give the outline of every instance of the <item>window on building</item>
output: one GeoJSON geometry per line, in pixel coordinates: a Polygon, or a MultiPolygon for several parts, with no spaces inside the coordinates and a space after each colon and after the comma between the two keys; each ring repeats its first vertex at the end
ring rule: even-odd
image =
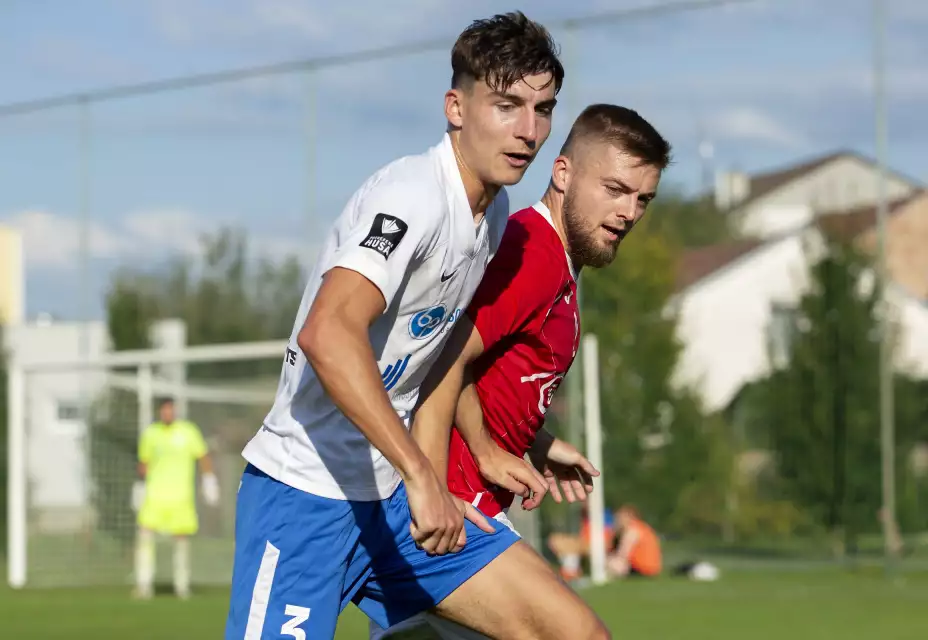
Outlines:
{"type": "Polygon", "coordinates": [[[768,339],[774,366],[785,366],[788,361],[790,352],[797,328],[798,312],[794,306],[778,303],[773,303],[771,311],[771,316],[768,328],[768,339]]]}

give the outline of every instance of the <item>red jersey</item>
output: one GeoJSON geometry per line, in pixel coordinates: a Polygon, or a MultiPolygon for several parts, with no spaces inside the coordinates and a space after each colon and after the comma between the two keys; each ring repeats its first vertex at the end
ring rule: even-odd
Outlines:
{"type": "MultiPolygon", "coordinates": [[[[498,446],[520,457],[528,451],[543,423],[554,394],[571,365],[579,347],[580,331],[575,278],[570,261],[545,205],[538,203],[511,216],[497,253],[489,265],[467,311],[483,342],[484,352],[472,365],[476,389],[482,405],[485,427],[498,446]]],[[[480,475],[476,461],[457,430],[452,429],[449,454],[448,485],[452,493],[472,503],[491,517],[510,506],[515,498],[512,493],[487,481],[480,475]]]]}

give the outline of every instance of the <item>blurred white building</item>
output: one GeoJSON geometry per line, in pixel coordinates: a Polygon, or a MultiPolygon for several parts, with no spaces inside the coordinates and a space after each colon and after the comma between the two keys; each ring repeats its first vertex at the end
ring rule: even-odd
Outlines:
{"type": "MultiPolygon", "coordinates": [[[[689,386],[699,393],[707,409],[714,411],[726,408],[745,385],[769,375],[772,364],[784,357],[792,315],[809,282],[809,266],[823,246],[823,234],[842,236],[871,251],[876,248],[876,180],[873,163],[853,153],[837,153],[778,171],[754,176],[727,173],[719,178],[716,199],[724,214],[732,215],[748,240],[687,251],[679,262],[676,294],[671,303],[678,316],[678,335],[684,347],[675,376],[675,383],[689,386]]],[[[889,291],[899,332],[895,363],[898,369],[920,377],[928,377],[928,250],[928,195],[918,183],[892,173],[889,182],[889,212],[887,230],[887,257],[893,285],[889,291]]]]}
{"type": "MultiPolygon", "coordinates": [[[[716,207],[736,220],[742,235],[760,238],[773,238],[808,225],[819,213],[844,211],[875,204],[877,199],[877,186],[876,165],[872,160],[851,151],[840,151],[807,160],[778,169],[752,175],[736,171],[720,172],[716,177],[714,196],[716,207]]],[[[924,187],[919,182],[890,170],[887,181],[887,199],[892,200],[904,198],[924,187]]]]}

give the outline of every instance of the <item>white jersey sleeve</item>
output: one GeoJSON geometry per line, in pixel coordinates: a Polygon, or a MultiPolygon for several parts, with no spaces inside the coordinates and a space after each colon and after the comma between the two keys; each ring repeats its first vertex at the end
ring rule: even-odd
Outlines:
{"type": "Polygon", "coordinates": [[[435,210],[418,206],[418,201],[397,184],[380,181],[357,195],[349,205],[350,214],[347,218],[347,224],[337,230],[336,243],[338,247],[333,256],[330,268],[341,267],[361,274],[379,288],[388,308],[407,276],[407,272],[424,259],[434,247],[440,222],[435,210]]]}

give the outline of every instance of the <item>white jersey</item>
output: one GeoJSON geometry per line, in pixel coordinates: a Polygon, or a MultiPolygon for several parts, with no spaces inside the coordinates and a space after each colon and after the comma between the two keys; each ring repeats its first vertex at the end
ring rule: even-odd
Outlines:
{"type": "Polygon", "coordinates": [[[475,224],[449,137],[446,133],[441,143],[420,155],[401,158],[378,171],[352,196],[329,235],[305,290],[288,345],[275,401],[260,430],[246,446],[242,455],[252,464],[270,476],[297,489],[328,498],[368,501],[388,498],[400,483],[396,470],[332,402],[296,342],[324,274],[336,266],[359,272],[379,288],[386,302],[386,310],[371,326],[369,335],[386,390],[397,413],[407,427],[422,381],[443,347],[458,316],[467,307],[501,239],[509,213],[508,197],[502,189],[479,224],[475,224]]]}

